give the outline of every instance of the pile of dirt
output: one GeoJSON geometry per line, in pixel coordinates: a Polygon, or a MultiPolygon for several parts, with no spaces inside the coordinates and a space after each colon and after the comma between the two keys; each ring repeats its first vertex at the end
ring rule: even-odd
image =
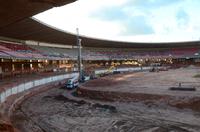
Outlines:
{"type": "Polygon", "coordinates": [[[167,100],[171,96],[165,95],[156,95],[152,94],[136,93],[129,93],[123,92],[105,91],[101,91],[95,90],[85,89],[81,87],[77,89],[77,96],[81,97],[85,97],[86,98],[99,100],[108,101],[117,101],[128,102],[132,102],[143,101],[141,102],[150,101],[167,100]]]}
{"type": "Polygon", "coordinates": [[[116,85],[121,83],[123,82],[112,80],[114,79],[101,78],[97,80],[91,80],[89,83],[85,83],[84,86],[87,87],[98,87],[111,86],[116,85]]]}
{"type": "Polygon", "coordinates": [[[112,113],[117,113],[117,111],[116,107],[109,105],[104,105],[97,103],[93,104],[92,107],[94,107],[96,110],[96,108],[100,108],[103,109],[108,110],[112,113]]]}
{"type": "Polygon", "coordinates": [[[13,125],[8,118],[6,114],[7,113],[3,113],[1,110],[0,115],[0,132],[19,132],[17,131],[16,130],[13,125]]]}
{"type": "Polygon", "coordinates": [[[200,112],[200,98],[196,98],[198,97],[194,98],[184,101],[179,101],[178,103],[178,101],[175,103],[174,103],[170,105],[181,109],[189,109],[200,112]]]}
{"type": "Polygon", "coordinates": [[[189,66],[185,68],[189,69],[193,69],[200,68],[194,65],[189,65],[189,66]]]}
{"type": "Polygon", "coordinates": [[[56,99],[55,100],[67,102],[75,103],[81,105],[85,104],[87,103],[83,100],[81,100],[79,101],[70,99],[62,95],[58,95],[52,98],[56,99]]]}
{"type": "Polygon", "coordinates": [[[83,86],[88,87],[101,87],[108,86],[112,86],[116,85],[115,86],[119,84],[123,84],[127,83],[126,80],[122,79],[119,79],[123,76],[121,75],[127,75],[131,73],[125,73],[123,74],[114,74],[116,75],[102,77],[94,80],[90,80],[90,81],[83,84],[83,86]]]}
{"type": "MultiPolygon", "coordinates": [[[[86,104],[87,104],[93,108],[98,109],[96,108],[101,109],[108,110],[113,113],[116,113],[117,111],[116,107],[112,106],[113,105],[109,105],[103,104],[103,105],[98,103],[94,103],[94,104],[86,102],[87,101],[81,100],[73,100],[66,97],[62,95],[58,95],[53,97],[51,97],[58,101],[70,102],[76,105],[76,106],[80,106],[86,104]]],[[[50,98],[48,95],[47,98],[50,98]]]]}
{"type": "Polygon", "coordinates": [[[200,112],[200,97],[186,98],[188,97],[178,97],[167,95],[146,94],[142,93],[129,93],[115,92],[101,91],[97,91],[79,88],[78,90],[77,88],[77,95],[78,97],[82,97],[90,99],[100,100],[102,101],[106,101],[117,102],[115,101],[124,102],[142,102],[147,105],[155,105],[164,104],[181,109],[190,109],[194,111],[200,112]]]}
{"type": "Polygon", "coordinates": [[[13,127],[10,123],[7,123],[3,121],[0,121],[0,132],[16,132],[13,127]]]}

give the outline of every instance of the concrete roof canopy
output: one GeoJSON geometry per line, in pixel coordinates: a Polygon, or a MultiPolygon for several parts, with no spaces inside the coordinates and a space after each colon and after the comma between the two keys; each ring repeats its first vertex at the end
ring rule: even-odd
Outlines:
{"type": "Polygon", "coordinates": [[[49,9],[55,7],[67,4],[76,1],[74,0],[1,0],[0,3],[0,28],[5,27],[6,27],[24,19],[32,16],[49,9]]]}

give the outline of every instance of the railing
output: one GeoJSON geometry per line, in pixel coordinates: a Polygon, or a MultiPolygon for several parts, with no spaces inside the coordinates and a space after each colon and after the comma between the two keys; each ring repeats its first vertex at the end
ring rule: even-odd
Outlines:
{"type": "MultiPolygon", "coordinates": [[[[139,71],[147,71],[151,69],[151,67],[141,67],[143,68],[139,67],[135,67],[133,68],[121,68],[113,69],[109,72],[117,71],[124,72],[129,72],[127,71],[132,72],[133,72],[136,71],[134,72],[139,71]]],[[[95,74],[102,74],[108,72],[108,70],[97,70],[96,69],[95,74]]]]}
{"type": "Polygon", "coordinates": [[[4,91],[3,90],[0,94],[0,103],[3,103],[6,99],[8,97],[12,95],[20,93],[24,91],[28,90],[37,86],[43,85],[51,82],[63,80],[69,78],[71,78],[75,76],[78,76],[78,73],[69,73],[71,74],[67,74],[54,76],[49,77],[40,79],[27,82],[19,84],[19,85],[12,87],[9,88],[4,91]]]}

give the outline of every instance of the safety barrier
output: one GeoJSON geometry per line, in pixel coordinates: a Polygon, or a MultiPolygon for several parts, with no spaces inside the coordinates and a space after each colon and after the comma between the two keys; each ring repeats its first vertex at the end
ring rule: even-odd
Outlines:
{"type": "MultiPolygon", "coordinates": [[[[139,71],[144,71],[149,70],[152,68],[150,67],[135,67],[131,68],[119,68],[111,70],[110,72],[118,71],[121,72],[133,72],[136,71],[134,72],[139,71]]],[[[97,70],[96,69],[95,74],[102,74],[108,72],[108,70],[97,70]]]]}
{"type": "Polygon", "coordinates": [[[9,88],[8,88],[4,91],[0,93],[0,103],[3,103],[6,99],[8,97],[12,95],[20,93],[29,89],[33,88],[37,86],[43,85],[51,82],[63,80],[69,78],[71,78],[75,76],[78,76],[78,73],[68,73],[70,74],[66,74],[54,76],[49,77],[40,79],[27,82],[19,84],[19,85],[9,88]]]}

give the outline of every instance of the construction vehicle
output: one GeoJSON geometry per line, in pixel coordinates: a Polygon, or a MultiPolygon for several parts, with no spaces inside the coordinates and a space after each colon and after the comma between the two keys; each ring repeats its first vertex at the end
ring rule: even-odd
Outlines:
{"type": "Polygon", "coordinates": [[[66,88],[68,89],[72,89],[78,87],[79,83],[79,81],[77,77],[72,77],[74,78],[70,78],[69,81],[68,79],[65,85],[66,88]]]}
{"type": "Polygon", "coordinates": [[[112,73],[113,73],[113,71],[117,68],[113,65],[109,67],[106,73],[109,73],[107,74],[112,73]]]}

